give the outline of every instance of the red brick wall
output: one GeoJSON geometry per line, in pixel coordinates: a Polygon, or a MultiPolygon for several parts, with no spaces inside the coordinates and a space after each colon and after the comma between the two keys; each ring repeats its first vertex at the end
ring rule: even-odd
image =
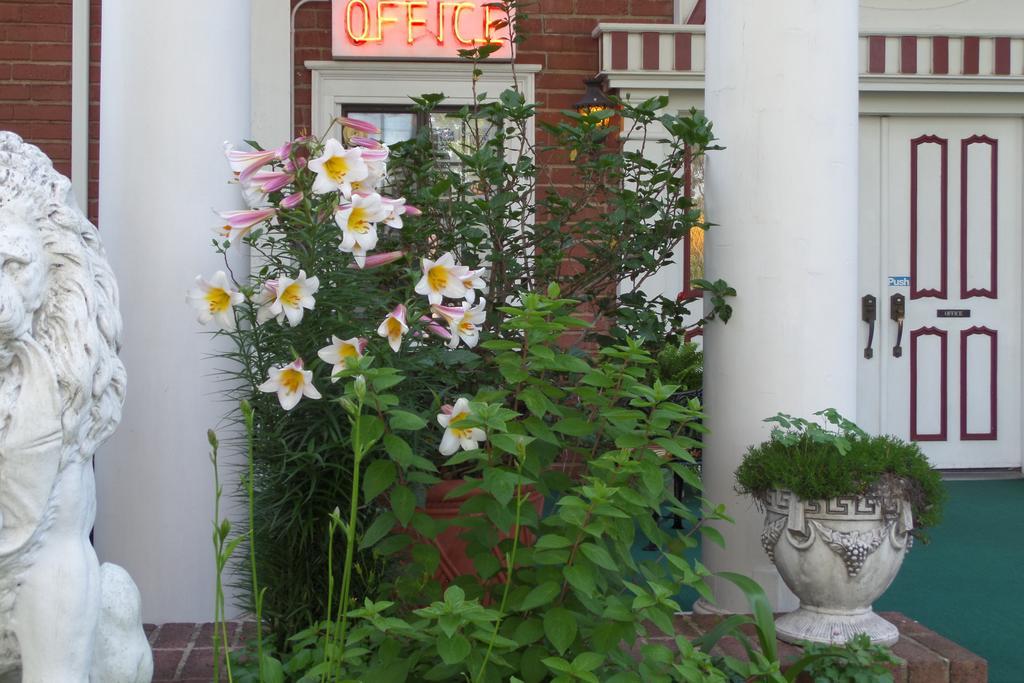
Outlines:
{"type": "Polygon", "coordinates": [[[37,145],[52,158],[58,171],[70,176],[71,146],[71,68],[72,0],[31,1],[21,0],[0,0],[0,127],[14,131],[28,141],[37,145]]]}
{"type": "MultiPolygon", "coordinates": [[[[539,0],[527,8],[528,19],[520,27],[529,37],[520,47],[517,62],[539,64],[542,68],[535,84],[541,119],[556,119],[560,110],[568,108],[582,95],[584,78],[592,77],[598,70],[597,41],[590,35],[598,22],[671,23],[673,15],[673,0],[539,0]]],[[[311,75],[303,65],[306,60],[330,60],[330,2],[305,3],[297,12],[295,26],[295,123],[297,131],[310,128],[311,75]]],[[[293,8],[298,0],[292,0],[293,8]]]]}
{"type": "Polygon", "coordinates": [[[88,169],[88,217],[94,224],[98,224],[98,203],[100,147],[99,143],[100,127],[100,49],[101,27],[101,0],[90,0],[89,98],[88,169]]]}
{"type": "MultiPolygon", "coordinates": [[[[72,0],[0,0],[0,129],[11,130],[39,147],[50,156],[58,172],[71,177],[71,120],[72,0]]],[[[99,101],[99,56],[100,0],[90,0],[91,42],[89,129],[89,175],[90,179],[88,215],[95,223],[97,212],[96,198],[98,173],[99,101]]]]}

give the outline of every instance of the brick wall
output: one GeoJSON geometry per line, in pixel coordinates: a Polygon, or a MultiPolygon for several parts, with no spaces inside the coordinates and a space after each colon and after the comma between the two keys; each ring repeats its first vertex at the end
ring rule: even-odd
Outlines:
{"type": "Polygon", "coordinates": [[[100,127],[100,49],[101,27],[101,0],[90,0],[89,99],[88,113],[89,121],[88,144],[88,217],[94,224],[98,224],[98,203],[100,147],[99,143],[100,127]]]}
{"type": "MultiPolygon", "coordinates": [[[[50,156],[58,172],[71,177],[71,120],[72,0],[0,0],[0,129],[11,130],[39,147],[50,156]]],[[[99,56],[100,0],[91,0],[91,44],[89,128],[89,217],[95,223],[97,212],[96,198],[98,171],[99,101],[99,56]]]]}
{"type": "Polygon", "coordinates": [[[71,70],[72,0],[52,0],[46,3],[21,0],[0,0],[0,123],[0,127],[14,131],[28,141],[37,145],[52,158],[58,171],[70,176],[71,148],[71,70]]]}

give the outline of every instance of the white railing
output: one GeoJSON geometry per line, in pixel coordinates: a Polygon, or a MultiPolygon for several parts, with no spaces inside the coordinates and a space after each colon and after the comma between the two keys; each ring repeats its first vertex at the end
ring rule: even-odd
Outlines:
{"type": "MultiPolygon", "coordinates": [[[[1024,78],[1024,36],[989,33],[951,33],[910,35],[891,33],[862,34],[859,39],[860,72],[864,77],[874,76],[984,78],[1024,78]]],[[[599,61],[601,72],[606,74],[625,73],[685,73],[702,74],[704,70],[705,30],[704,25],[600,23],[592,33],[599,42],[599,61]]]]}

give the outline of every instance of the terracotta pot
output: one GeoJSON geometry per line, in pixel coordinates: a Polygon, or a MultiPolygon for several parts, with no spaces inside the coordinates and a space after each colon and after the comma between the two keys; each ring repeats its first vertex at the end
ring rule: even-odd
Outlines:
{"type": "Polygon", "coordinates": [[[787,585],[800,599],[800,608],[779,618],[776,623],[779,638],[794,643],[803,640],[826,643],[844,643],[858,633],[867,633],[875,643],[892,644],[900,637],[896,627],[873,612],[872,604],[893,581],[912,542],[912,521],[909,502],[900,499],[887,506],[878,500],[851,496],[827,500],[803,501],[788,491],[772,491],[765,506],[766,516],[762,545],[787,585]]]}
{"type": "MultiPolygon", "coordinates": [[[[466,552],[466,543],[461,537],[467,528],[459,526],[450,526],[434,538],[432,542],[440,551],[440,561],[437,576],[442,585],[446,586],[459,576],[475,575],[476,571],[473,562],[466,552]]],[[[441,521],[451,520],[459,516],[459,510],[464,503],[479,492],[477,488],[461,496],[449,497],[450,493],[465,484],[465,480],[452,480],[440,482],[428,488],[423,511],[432,518],[441,521]]],[[[538,492],[530,489],[528,501],[540,515],[543,505],[543,496],[538,492]]],[[[520,535],[520,544],[531,545],[536,538],[531,532],[524,529],[520,535]]],[[[496,547],[493,552],[501,562],[505,560],[496,547]]],[[[507,538],[507,534],[502,534],[502,538],[507,538]]],[[[499,581],[503,578],[499,573],[499,581]]]]}

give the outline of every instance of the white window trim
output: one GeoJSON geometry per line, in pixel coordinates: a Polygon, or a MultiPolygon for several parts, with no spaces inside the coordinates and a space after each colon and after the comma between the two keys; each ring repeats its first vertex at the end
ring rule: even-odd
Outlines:
{"type": "MultiPolygon", "coordinates": [[[[431,62],[308,61],[304,65],[312,71],[312,92],[311,133],[318,135],[323,133],[342,109],[366,105],[408,106],[412,103],[410,97],[431,93],[442,93],[446,96],[443,105],[456,106],[471,104],[473,100],[472,65],[465,62],[440,63],[431,62]]],[[[494,98],[513,84],[513,66],[506,63],[492,63],[480,66],[483,73],[477,80],[476,92],[494,98]]],[[[535,101],[534,75],[541,69],[537,64],[516,64],[514,72],[519,89],[528,104],[535,101]]],[[[532,143],[534,135],[534,125],[531,119],[528,134],[532,143]]]]}

